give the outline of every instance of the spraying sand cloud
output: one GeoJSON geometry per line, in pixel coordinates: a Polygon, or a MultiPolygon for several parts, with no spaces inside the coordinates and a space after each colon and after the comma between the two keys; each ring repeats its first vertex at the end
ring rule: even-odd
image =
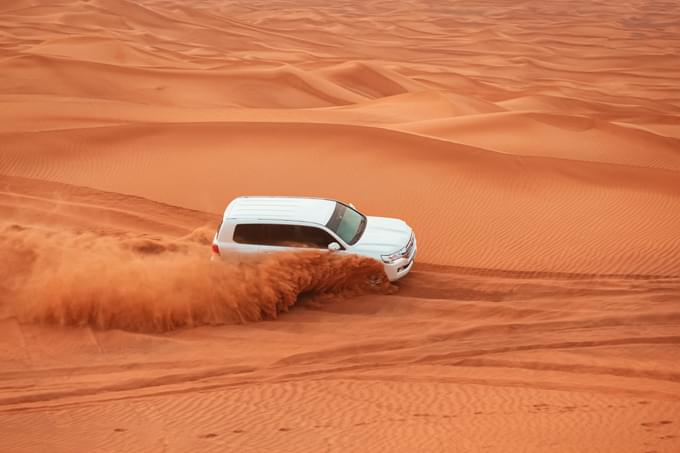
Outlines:
{"type": "Polygon", "coordinates": [[[209,262],[204,233],[200,231],[180,240],[158,238],[98,235],[91,233],[59,233],[12,225],[3,227],[0,240],[1,272],[7,277],[3,284],[10,311],[22,321],[62,325],[90,326],[100,329],[116,328],[135,331],[156,332],[196,326],[246,322],[275,318],[296,303],[301,296],[315,298],[331,295],[344,295],[374,292],[389,292],[392,288],[385,277],[380,263],[366,258],[333,254],[322,251],[274,254],[258,258],[235,257],[222,262],[209,262]],[[368,284],[372,280],[381,282],[377,285],[368,284]]]}

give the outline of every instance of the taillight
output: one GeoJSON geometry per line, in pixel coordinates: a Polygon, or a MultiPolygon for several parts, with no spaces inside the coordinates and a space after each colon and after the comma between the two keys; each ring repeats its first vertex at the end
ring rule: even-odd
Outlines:
{"type": "Polygon", "coordinates": [[[214,243],[212,243],[211,248],[212,252],[217,255],[220,255],[220,252],[218,244],[214,243]]]}

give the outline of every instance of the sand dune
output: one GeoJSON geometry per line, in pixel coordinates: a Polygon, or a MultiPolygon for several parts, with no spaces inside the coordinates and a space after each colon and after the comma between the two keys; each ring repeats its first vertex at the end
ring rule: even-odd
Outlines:
{"type": "Polygon", "coordinates": [[[423,2],[419,1],[315,2],[179,2],[172,0],[10,0],[0,3],[0,440],[1,452],[49,451],[206,451],[641,452],[674,453],[680,450],[680,312],[677,306],[680,288],[680,30],[674,4],[661,2],[423,2]],[[380,273],[380,263],[313,252],[234,262],[216,268],[209,260],[209,240],[229,199],[242,194],[292,194],[340,198],[371,214],[405,218],[418,234],[418,262],[412,274],[396,284],[366,285],[380,273]]]}
{"type": "Polygon", "coordinates": [[[323,76],[341,86],[350,90],[371,98],[378,98],[406,93],[416,91],[422,89],[421,85],[412,81],[412,80],[388,70],[379,68],[374,65],[362,62],[349,62],[336,66],[324,68],[321,72],[323,76]]]}
{"type": "Polygon", "coordinates": [[[188,208],[219,212],[232,197],[245,193],[267,194],[274,190],[292,194],[331,196],[339,192],[366,211],[405,216],[423,236],[421,257],[427,262],[475,267],[568,272],[631,273],[675,275],[680,265],[680,257],[673,252],[680,244],[676,231],[680,226],[677,175],[674,171],[538,157],[518,157],[386,129],[351,125],[284,123],[229,123],[118,126],[34,133],[28,149],[23,134],[3,134],[4,152],[0,158],[0,167],[14,175],[73,183],[116,192],[134,194],[188,208]],[[410,190],[397,189],[393,197],[373,190],[377,181],[404,180],[411,178],[415,186],[410,190]],[[263,163],[274,168],[296,168],[299,176],[291,178],[289,172],[270,172],[265,185],[260,178],[263,163]],[[313,160],[319,149],[327,150],[328,171],[316,171],[313,160]],[[352,183],[348,184],[344,168],[351,168],[352,183]],[[430,199],[433,193],[442,194],[441,198],[430,199]],[[216,165],[225,156],[234,156],[216,165]]]}
{"type": "Polygon", "coordinates": [[[172,54],[166,53],[159,58],[159,52],[151,47],[144,49],[137,48],[129,43],[123,42],[113,39],[107,39],[96,36],[77,36],[79,37],[55,39],[40,43],[31,49],[30,53],[49,56],[64,57],[93,62],[120,64],[128,66],[151,67],[192,67],[178,58],[173,58],[172,54]]]}
{"type": "Polygon", "coordinates": [[[406,130],[493,150],[515,154],[551,157],[574,160],[592,161],[676,170],[680,169],[680,140],[643,130],[581,116],[572,116],[561,114],[510,112],[505,112],[497,114],[469,115],[461,117],[419,121],[399,126],[406,130]],[[498,134],[485,134],[489,130],[494,130],[498,134]]]}
{"type": "MultiPolygon", "coordinates": [[[[648,443],[673,446],[678,399],[677,341],[677,278],[542,274],[421,265],[412,277],[402,282],[396,295],[368,296],[323,302],[314,309],[296,309],[275,322],[185,330],[165,335],[85,328],[65,330],[16,321],[26,315],[41,316],[46,322],[79,322],[146,330],[205,322],[238,322],[223,312],[193,310],[190,317],[176,312],[181,296],[224,287],[194,277],[208,276],[191,247],[200,247],[183,228],[172,232],[160,221],[168,216],[190,229],[206,221],[206,215],[134,197],[59,184],[3,177],[2,185],[15,196],[39,196],[56,207],[86,201],[104,207],[111,205],[145,220],[145,234],[137,233],[121,219],[117,229],[76,233],[46,213],[43,227],[14,225],[3,230],[3,265],[13,250],[25,259],[12,258],[14,279],[32,279],[32,285],[0,284],[3,297],[14,294],[2,307],[3,343],[2,435],[10,451],[86,448],[156,450],[160,436],[180,449],[195,448],[262,451],[292,442],[314,450],[330,437],[348,451],[363,451],[365,444],[390,450],[420,449],[435,436],[441,444],[458,444],[458,433],[464,431],[466,448],[506,449],[508,443],[537,451],[558,440],[570,451],[581,448],[634,451],[631,447],[648,443]],[[77,271],[86,263],[89,270],[106,268],[107,279],[79,280],[77,271]],[[105,298],[80,298],[99,285],[110,285],[105,298]],[[166,292],[170,286],[191,281],[191,293],[166,292]],[[41,434],[28,442],[22,433],[25,426],[39,427],[41,434]],[[100,304],[98,310],[75,310],[77,301],[100,304]],[[51,416],[65,413],[69,421],[54,427],[51,416]],[[601,428],[597,435],[577,436],[573,432],[590,433],[594,423],[601,428]],[[134,277],[146,280],[143,286],[129,285],[134,277]],[[72,304],[67,311],[57,311],[59,303],[72,304]],[[40,255],[27,259],[26,246],[40,255]],[[111,292],[122,277],[127,284],[111,292]],[[71,258],[62,262],[54,250],[71,258]],[[537,437],[527,438],[524,430],[534,431],[537,437]],[[127,256],[127,266],[114,258],[127,256]],[[169,436],[167,426],[177,426],[169,436]],[[161,301],[148,297],[166,295],[161,301]]],[[[251,304],[254,298],[239,296],[239,291],[250,290],[255,298],[263,296],[264,277],[285,288],[290,275],[261,270],[258,287],[246,284],[226,293],[228,304],[251,304]]],[[[17,222],[30,222],[22,209],[8,216],[17,222]]],[[[218,301],[205,294],[194,302],[218,301]]],[[[220,278],[239,278],[231,271],[220,278]]]]}

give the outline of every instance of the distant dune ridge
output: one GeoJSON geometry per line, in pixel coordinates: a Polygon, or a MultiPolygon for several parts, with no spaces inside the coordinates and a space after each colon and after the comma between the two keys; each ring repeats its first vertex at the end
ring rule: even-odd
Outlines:
{"type": "Polygon", "coordinates": [[[1,451],[211,451],[674,452],[680,451],[680,128],[680,27],[674,2],[536,2],[318,1],[10,0],[0,3],[0,440],[1,451]],[[229,199],[242,194],[287,194],[339,198],[370,214],[402,217],[417,231],[419,250],[415,272],[396,286],[366,284],[380,273],[380,262],[313,251],[215,267],[208,259],[210,238],[229,199]]]}

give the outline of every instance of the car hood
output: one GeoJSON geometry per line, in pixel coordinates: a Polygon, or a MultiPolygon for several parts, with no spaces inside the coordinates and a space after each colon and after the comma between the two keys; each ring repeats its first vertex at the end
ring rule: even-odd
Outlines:
{"type": "Polygon", "coordinates": [[[357,243],[352,246],[353,249],[359,249],[372,252],[386,254],[395,252],[406,246],[412,234],[412,229],[402,220],[392,218],[368,216],[366,227],[363,234],[357,243]]]}

